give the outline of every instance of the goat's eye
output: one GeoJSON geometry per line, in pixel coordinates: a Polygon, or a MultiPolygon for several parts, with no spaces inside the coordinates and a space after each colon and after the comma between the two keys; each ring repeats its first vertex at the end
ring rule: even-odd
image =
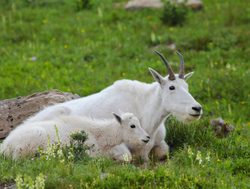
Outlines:
{"type": "Polygon", "coordinates": [[[170,86],[169,88],[170,90],[174,90],[176,88],[174,86],[170,86]]]}
{"type": "Polygon", "coordinates": [[[137,127],[134,125],[129,126],[132,128],[133,128],[137,127]]]}

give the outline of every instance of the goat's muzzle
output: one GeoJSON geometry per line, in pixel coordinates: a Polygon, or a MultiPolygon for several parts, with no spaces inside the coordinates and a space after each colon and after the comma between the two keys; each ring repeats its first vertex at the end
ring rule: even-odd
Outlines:
{"type": "Polygon", "coordinates": [[[145,143],[148,143],[149,141],[149,139],[145,139],[147,140],[143,139],[141,140],[145,143]]]}

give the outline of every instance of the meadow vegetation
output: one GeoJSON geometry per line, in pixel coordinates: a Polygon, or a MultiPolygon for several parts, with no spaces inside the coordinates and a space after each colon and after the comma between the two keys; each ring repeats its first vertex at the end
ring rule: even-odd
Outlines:
{"type": "Polygon", "coordinates": [[[11,0],[1,0],[0,7],[0,99],[12,98],[50,89],[72,92],[84,96],[100,91],[117,80],[124,78],[146,82],[154,81],[148,71],[148,67],[152,67],[162,74],[166,74],[165,68],[159,59],[152,51],[156,48],[166,56],[174,70],[178,70],[179,60],[175,52],[167,48],[167,44],[174,43],[184,56],[186,64],[186,72],[195,71],[194,75],[188,82],[190,91],[198,102],[202,104],[204,112],[202,119],[195,123],[187,125],[178,122],[172,118],[166,121],[167,134],[166,141],[171,145],[171,154],[166,162],[151,161],[150,166],[145,169],[136,164],[123,164],[101,158],[92,159],[88,158],[61,161],[63,157],[41,158],[14,161],[0,156],[0,185],[17,182],[17,186],[27,187],[37,185],[47,188],[197,188],[250,188],[250,84],[250,63],[249,59],[250,49],[250,9],[246,0],[204,0],[204,9],[196,12],[187,9],[184,22],[179,25],[172,26],[164,23],[162,18],[163,10],[153,10],[127,11],[114,4],[126,1],[104,0],[95,0],[91,1],[81,0],[63,1],[57,0],[11,0]],[[210,125],[210,119],[221,117],[235,126],[235,130],[225,138],[216,137],[210,125]]]}

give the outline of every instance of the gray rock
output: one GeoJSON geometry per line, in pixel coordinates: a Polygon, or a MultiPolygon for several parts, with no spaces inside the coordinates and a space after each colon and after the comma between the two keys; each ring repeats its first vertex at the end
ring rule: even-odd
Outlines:
{"type": "Polygon", "coordinates": [[[171,3],[178,4],[184,4],[188,7],[192,8],[194,10],[199,10],[203,8],[203,5],[202,0],[170,0],[171,3]]]}
{"type": "Polygon", "coordinates": [[[125,5],[125,9],[130,10],[134,10],[146,8],[162,8],[163,6],[163,2],[162,4],[161,0],[131,0],[125,5]]]}
{"type": "Polygon", "coordinates": [[[174,43],[169,43],[171,44],[167,44],[166,48],[167,46],[167,49],[174,51],[178,50],[177,49],[176,44],[174,43]]]}
{"type": "MultiPolygon", "coordinates": [[[[161,0],[129,0],[125,6],[125,9],[130,10],[135,10],[147,8],[161,8],[165,5],[164,4],[161,0]]],[[[194,10],[199,10],[203,8],[203,4],[201,0],[170,0],[171,3],[180,4],[184,4],[188,7],[192,8],[194,10]]]]}
{"type": "Polygon", "coordinates": [[[216,118],[218,119],[214,119],[210,121],[210,123],[216,135],[217,136],[221,138],[225,137],[234,130],[234,126],[230,124],[225,122],[222,118],[216,118]]]}
{"type": "Polygon", "coordinates": [[[11,182],[12,183],[0,183],[0,189],[16,189],[16,184],[11,182]]]}
{"type": "Polygon", "coordinates": [[[188,0],[186,4],[186,6],[192,8],[194,10],[199,10],[203,8],[203,4],[201,0],[188,0]]]}
{"type": "Polygon", "coordinates": [[[12,130],[24,120],[41,110],[45,107],[48,106],[55,104],[60,103],[74,99],[79,98],[79,95],[73,94],[71,93],[61,92],[57,90],[49,90],[51,91],[42,92],[23,97],[18,97],[13,99],[9,99],[0,101],[0,139],[2,139],[6,137],[11,130],[12,130]]]}

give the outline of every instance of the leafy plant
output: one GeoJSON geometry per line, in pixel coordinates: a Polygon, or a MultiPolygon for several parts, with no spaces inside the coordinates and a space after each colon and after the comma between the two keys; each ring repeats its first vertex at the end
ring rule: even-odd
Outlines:
{"type": "Polygon", "coordinates": [[[164,24],[172,26],[181,25],[185,22],[186,18],[186,17],[188,10],[184,5],[185,4],[178,4],[173,2],[167,1],[165,1],[162,16],[161,14],[161,19],[164,24]]]}
{"type": "Polygon", "coordinates": [[[92,7],[91,0],[77,0],[76,5],[77,6],[77,10],[90,9],[92,7]]]}
{"type": "Polygon", "coordinates": [[[81,132],[78,132],[71,134],[70,149],[72,149],[73,154],[75,162],[77,160],[79,160],[85,157],[88,157],[87,153],[85,152],[91,148],[87,146],[86,147],[85,142],[88,138],[87,133],[83,131],[79,131],[81,132]]]}
{"type": "Polygon", "coordinates": [[[27,175],[17,175],[16,179],[15,180],[16,184],[16,188],[19,189],[44,189],[45,187],[45,177],[44,175],[40,173],[33,181],[32,177],[31,177],[27,175]]]}
{"type": "Polygon", "coordinates": [[[51,144],[49,138],[48,141],[48,145],[45,151],[44,149],[39,149],[38,153],[37,155],[42,159],[47,160],[51,160],[56,159],[61,163],[70,162],[79,160],[84,159],[88,157],[88,155],[86,151],[90,149],[91,148],[87,146],[86,147],[85,142],[88,138],[86,132],[82,131],[71,134],[70,138],[70,145],[62,145],[59,136],[57,127],[55,127],[56,131],[57,137],[58,142],[56,143],[51,144]]]}

